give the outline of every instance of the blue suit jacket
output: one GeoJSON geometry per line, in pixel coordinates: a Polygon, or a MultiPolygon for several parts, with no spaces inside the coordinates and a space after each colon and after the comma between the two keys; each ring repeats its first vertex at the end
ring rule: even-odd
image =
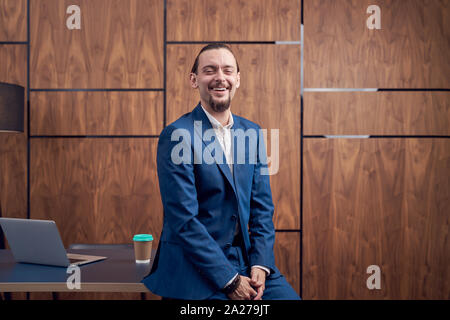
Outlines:
{"type": "MultiPolygon", "coordinates": [[[[273,221],[273,205],[270,187],[269,176],[261,174],[261,169],[266,167],[264,141],[257,134],[257,145],[261,144],[263,157],[256,156],[256,162],[251,160],[254,151],[249,147],[245,147],[245,163],[242,163],[243,150],[236,152],[236,141],[233,141],[234,153],[233,175],[222,153],[222,161],[199,161],[205,150],[215,157],[215,134],[210,141],[205,141],[205,131],[213,128],[200,104],[191,112],[186,114],[165,128],[160,135],[157,154],[157,165],[160,189],[164,212],[163,229],[152,271],[142,282],[154,293],[164,297],[183,299],[205,299],[224,287],[227,283],[238,271],[227,259],[227,254],[233,240],[236,226],[239,221],[245,245],[244,254],[250,265],[260,265],[269,268],[272,276],[280,275],[274,263],[273,247],[275,236],[273,221]],[[178,151],[184,146],[182,155],[189,160],[178,164],[173,161],[173,150],[178,151]],[[171,141],[173,136],[180,140],[171,141]],[[239,155],[242,159],[237,163],[239,155]],[[179,132],[185,133],[180,137],[179,132]]],[[[259,126],[239,116],[233,115],[234,123],[232,129],[259,130],[259,126]]],[[[221,160],[219,152],[217,158],[221,160]]]]}

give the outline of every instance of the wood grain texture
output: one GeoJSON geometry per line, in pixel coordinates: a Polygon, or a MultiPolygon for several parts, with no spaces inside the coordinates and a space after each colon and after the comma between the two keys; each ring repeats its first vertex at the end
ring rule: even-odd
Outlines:
{"type": "Polygon", "coordinates": [[[450,135],[450,92],[304,92],[304,135],[450,135]]]}
{"type": "Polygon", "coordinates": [[[163,120],[164,106],[162,92],[32,92],[30,110],[30,130],[32,135],[159,135],[163,127],[163,120]]]}
{"type": "MultiPolygon", "coordinates": [[[[27,213],[27,130],[26,124],[24,127],[25,133],[14,133],[0,132],[0,201],[2,216],[9,217],[26,218],[27,213]]],[[[18,45],[0,45],[0,82],[5,82],[20,85],[26,88],[26,46],[18,45]]],[[[28,117],[25,103],[24,118],[25,125],[28,117]]],[[[27,99],[25,95],[24,102],[27,99]]]]}
{"type": "Polygon", "coordinates": [[[46,0],[44,1],[30,1],[31,13],[30,30],[31,34],[30,55],[30,79],[32,88],[163,88],[163,12],[164,8],[162,0],[132,0],[128,1],[112,0],[98,0],[94,1],[84,0],[46,0]],[[79,5],[81,12],[81,30],[69,30],[65,24],[70,15],[65,13],[69,5],[79,5]]]}
{"type": "Polygon", "coordinates": [[[0,41],[27,41],[27,0],[0,0],[0,41]]]}
{"type": "Polygon", "coordinates": [[[300,295],[300,232],[276,232],[274,249],[275,261],[277,267],[286,279],[296,292],[300,295]]]}
{"type": "Polygon", "coordinates": [[[34,139],[31,143],[30,187],[31,191],[31,218],[40,219],[53,219],[57,224],[65,246],[75,243],[131,243],[133,235],[137,233],[153,233],[156,247],[162,226],[162,208],[156,171],[156,139],[81,139],[75,138],[61,139],[34,139]]]}
{"type": "Polygon", "coordinates": [[[22,45],[0,45],[0,82],[5,82],[20,85],[26,88],[27,71],[27,51],[26,46],[22,45]]]}
{"type": "MultiPolygon", "coordinates": [[[[56,220],[61,236],[66,247],[73,243],[131,243],[132,235],[139,233],[151,233],[154,237],[154,246],[157,247],[162,226],[163,215],[156,169],[156,139],[48,139],[33,139],[31,145],[31,209],[31,218],[56,220]]],[[[141,300],[141,295],[137,293],[97,293],[66,292],[57,294],[60,300],[141,300]]],[[[53,298],[50,293],[30,293],[30,300],[49,300],[53,298]]],[[[145,300],[155,300],[161,298],[151,293],[145,293],[145,300]]]]}
{"type": "Polygon", "coordinates": [[[450,88],[450,62],[448,55],[450,48],[450,3],[446,0],[411,0],[407,1],[369,0],[305,0],[304,5],[304,71],[305,87],[370,88],[450,88]],[[378,5],[381,10],[381,30],[369,30],[365,24],[370,15],[365,12],[370,5],[378,5]]]}
{"type": "MultiPolygon", "coordinates": [[[[268,129],[267,150],[270,157],[272,146],[271,142],[272,136],[270,129],[279,129],[279,168],[278,173],[270,177],[273,199],[275,206],[274,222],[277,229],[300,229],[300,223],[300,147],[300,51],[299,46],[285,45],[233,45],[232,48],[240,65],[241,83],[232,102],[231,111],[252,121],[257,123],[264,129],[268,129]]],[[[199,93],[190,87],[189,78],[189,73],[196,56],[202,45],[168,45],[167,50],[167,123],[171,123],[185,113],[190,112],[199,101],[199,93]]]]}
{"type": "Polygon", "coordinates": [[[303,261],[303,293],[305,299],[449,299],[450,285],[449,217],[450,195],[450,141],[446,139],[307,139],[304,144],[303,261]],[[381,269],[381,290],[367,290],[366,283],[369,276],[366,272],[368,265],[378,265],[381,269]]]}
{"type": "MultiPolygon", "coordinates": [[[[0,132],[0,197],[1,215],[4,217],[27,218],[27,126],[24,125],[24,133],[10,133],[0,132]]],[[[26,62],[27,48],[23,45],[0,45],[0,82],[5,82],[20,85],[26,88],[27,82],[26,79],[26,62]]],[[[22,299],[26,299],[25,293],[11,293],[11,298],[15,300],[22,299]]],[[[27,124],[27,109],[25,103],[24,116],[24,123],[27,124]]],[[[6,248],[9,248],[8,243],[4,241],[6,248]]],[[[25,101],[27,101],[26,90],[25,88],[25,101]]],[[[2,231],[0,232],[0,236],[4,239],[2,231]]]]}
{"type": "Polygon", "coordinates": [[[255,0],[238,0],[220,1],[198,0],[167,0],[167,41],[300,41],[301,0],[267,0],[263,1],[255,0]]]}

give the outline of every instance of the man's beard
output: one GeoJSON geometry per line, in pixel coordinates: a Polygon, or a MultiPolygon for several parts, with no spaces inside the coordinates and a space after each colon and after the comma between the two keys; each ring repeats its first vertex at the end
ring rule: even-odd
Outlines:
{"type": "Polygon", "coordinates": [[[218,102],[216,101],[214,101],[214,99],[212,95],[210,95],[209,100],[209,105],[212,109],[214,111],[218,113],[224,112],[225,111],[230,107],[231,101],[231,97],[229,96],[227,100],[218,102]]]}

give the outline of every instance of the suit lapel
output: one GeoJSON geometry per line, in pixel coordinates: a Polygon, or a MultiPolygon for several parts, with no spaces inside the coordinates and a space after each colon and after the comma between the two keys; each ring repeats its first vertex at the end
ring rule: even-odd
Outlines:
{"type": "MultiPolygon", "coordinates": [[[[239,189],[239,180],[237,177],[241,176],[240,175],[240,171],[242,170],[242,165],[237,163],[237,155],[238,157],[237,150],[236,139],[232,133],[231,137],[232,141],[231,143],[233,164],[232,163],[233,169],[233,177],[235,186],[238,191],[239,189]]],[[[240,123],[239,119],[237,117],[233,117],[234,121],[233,130],[242,129],[240,123]]]]}
{"type": "MultiPolygon", "coordinates": [[[[214,152],[206,142],[203,138],[205,134],[205,130],[206,131],[210,129],[213,130],[212,126],[208,118],[204,112],[200,104],[198,104],[196,108],[192,111],[194,122],[194,130],[197,135],[201,140],[203,144],[208,150],[210,154],[214,154],[214,152]],[[195,125],[195,121],[200,121],[201,127],[195,125]]],[[[223,155],[221,163],[216,163],[219,168],[226,178],[232,187],[237,196],[237,193],[234,182],[233,176],[229,167],[226,161],[224,152],[222,152],[223,155]]],[[[214,132],[214,140],[218,143],[217,137],[214,132]]]]}
{"type": "MultiPolygon", "coordinates": [[[[237,138],[232,135],[233,164],[233,169],[234,175],[233,173],[234,183],[237,190],[241,190],[246,187],[241,184],[247,183],[241,180],[242,176],[246,176],[245,172],[242,171],[246,169],[246,164],[238,163],[238,152],[238,148],[236,142],[237,138]]],[[[248,262],[248,251],[250,247],[250,242],[249,238],[248,231],[243,223],[245,220],[242,214],[241,210],[239,210],[239,224],[241,232],[243,236],[245,249],[244,254],[248,262]]],[[[244,128],[241,124],[239,117],[234,117],[234,122],[233,129],[236,130],[240,129],[244,130],[244,128]]],[[[248,148],[244,148],[245,152],[244,159],[248,159],[248,152],[249,152],[248,148]]],[[[239,150],[242,152],[242,149],[239,150]]]]}

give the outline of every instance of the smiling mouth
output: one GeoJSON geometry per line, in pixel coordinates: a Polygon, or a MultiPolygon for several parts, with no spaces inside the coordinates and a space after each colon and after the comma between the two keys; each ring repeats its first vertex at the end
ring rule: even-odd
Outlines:
{"type": "Polygon", "coordinates": [[[225,87],[212,87],[214,88],[210,88],[210,90],[215,91],[225,91],[229,89],[225,87]]]}
{"type": "Polygon", "coordinates": [[[214,88],[209,88],[209,92],[210,91],[217,93],[224,93],[228,91],[229,89],[226,87],[212,87],[214,88]]]}

